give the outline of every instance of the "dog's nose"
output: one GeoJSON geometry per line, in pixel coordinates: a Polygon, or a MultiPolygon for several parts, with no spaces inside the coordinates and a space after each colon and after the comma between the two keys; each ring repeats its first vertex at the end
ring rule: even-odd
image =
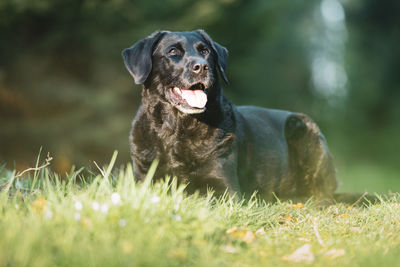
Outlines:
{"type": "Polygon", "coordinates": [[[192,72],[193,72],[197,74],[204,72],[202,71],[207,71],[209,68],[209,66],[207,62],[205,61],[195,61],[192,66],[192,72]]]}

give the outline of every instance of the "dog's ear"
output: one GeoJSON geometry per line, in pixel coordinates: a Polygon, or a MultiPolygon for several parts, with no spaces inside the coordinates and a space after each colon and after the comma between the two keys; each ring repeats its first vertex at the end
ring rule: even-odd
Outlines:
{"type": "Polygon", "coordinates": [[[133,45],[131,47],[127,48],[122,51],[122,56],[124,60],[125,65],[128,70],[133,77],[136,84],[143,84],[148,77],[152,69],[152,53],[154,49],[158,42],[161,38],[167,31],[158,31],[145,38],[137,42],[133,45]]]}
{"type": "Polygon", "coordinates": [[[220,73],[226,84],[230,84],[225,73],[228,61],[228,50],[224,47],[213,41],[209,35],[203,30],[197,30],[198,33],[207,41],[214,51],[217,56],[217,61],[220,73]]]}

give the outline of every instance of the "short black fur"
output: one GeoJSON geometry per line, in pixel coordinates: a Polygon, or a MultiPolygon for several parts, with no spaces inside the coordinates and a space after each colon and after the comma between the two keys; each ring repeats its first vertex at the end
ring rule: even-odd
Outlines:
{"type": "Polygon", "coordinates": [[[168,174],[177,177],[180,182],[188,183],[188,191],[193,192],[197,190],[204,193],[208,186],[218,193],[223,193],[226,189],[231,193],[249,196],[256,190],[265,200],[272,200],[275,194],[278,198],[305,199],[312,196],[320,200],[331,199],[337,186],[335,169],[324,138],[316,124],[306,115],[285,111],[268,109],[250,106],[236,106],[229,102],[223,93],[219,76],[228,84],[226,73],[228,54],[227,49],[216,43],[202,30],[190,32],[156,32],[122,52],[125,64],[137,84],[143,84],[142,103],[133,122],[130,140],[135,177],[140,180],[144,178],[151,164],[156,159],[160,160],[155,178],[160,178],[168,174]],[[193,107],[176,95],[175,91],[201,86],[207,97],[207,102],[204,108],[193,107]]]}

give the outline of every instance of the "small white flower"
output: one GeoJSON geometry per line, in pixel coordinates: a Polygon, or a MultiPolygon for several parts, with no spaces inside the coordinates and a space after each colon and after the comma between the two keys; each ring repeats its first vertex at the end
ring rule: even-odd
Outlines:
{"type": "Polygon", "coordinates": [[[77,222],[78,221],[81,219],[81,214],[77,212],[74,214],[74,218],[77,222]]]}
{"type": "Polygon", "coordinates": [[[121,203],[121,198],[119,194],[117,193],[113,193],[111,196],[111,200],[114,205],[117,205],[121,203]]]}
{"type": "Polygon", "coordinates": [[[15,185],[16,189],[20,189],[23,188],[23,184],[21,183],[19,179],[17,179],[15,185]]]}
{"type": "Polygon", "coordinates": [[[79,211],[82,210],[83,206],[81,202],[79,201],[75,202],[75,206],[74,204],[75,209],[79,211]]]}
{"type": "Polygon", "coordinates": [[[52,219],[53,215],[53,212],[52,211],[47,209],[45,213],[45,217],[48,219],[52,219]]]}
{"type": "Polygon", "coordinates": [[[17,209],[19,209],[19,205],[17,204],[15,204],[15,209],[19,210],[17,209]]]}
{"type": "Polygon", "coordinates": [[[119,219],[119,226],[124,227],[127,225],[127,221],[125,219],[121,219],[120,221],[119,219]]]}
{"type": "Polygon", "coordinates": [[[174,206],[174,210],[177,211],[178,210],[180,206],[180,202],[182,201],[178,200],[176,204],[174,206]]]}
{"type": "Polygon", "coordinates": [[[173,219],[177,221],[181,221],[181,216],[178,214],[174,215],[173,214],[172,219],[173,219]]]}
{"type": "Polygon", "coordinates": [[[109,206],[106,204],[102,204],[100,208],[100,210],[103,214],[107,214],[109,209],[109,206]]]}
{"type": "Polygon", "coordinates": [[[96,201],[95,200],[92,204],[92,209],[96,211],[98,211],[100,208],[100,204],[96,201]]]}
{"type": "Polygon", "coordinates": [[[160,202],[160,197],[159,197],[155,195],[155,197],[154,195],[151,199],[151,203],[156,203],[160,202]]]}

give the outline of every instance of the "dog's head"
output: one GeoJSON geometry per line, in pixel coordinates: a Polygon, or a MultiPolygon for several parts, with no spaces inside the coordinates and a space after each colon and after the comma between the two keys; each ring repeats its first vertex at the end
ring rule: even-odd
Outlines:
{"type": "Polygon", "coordinates": [[[151,88],[158,90],[158,94],[182,112],[189,114],[201,113],[205,111],[209,95],[213,93],[212,90],[217,90],[215,87],[218,79],[217,70],[227,84],[228,82],[225,72],[228,55],[227,49],[213,41],[203,30],[198,30],[191,32],[177,32],[159,31],[139,41],[129,48],[123,50],[122,53],[125,65],[137,84],[144,84],[151,88]]]}

